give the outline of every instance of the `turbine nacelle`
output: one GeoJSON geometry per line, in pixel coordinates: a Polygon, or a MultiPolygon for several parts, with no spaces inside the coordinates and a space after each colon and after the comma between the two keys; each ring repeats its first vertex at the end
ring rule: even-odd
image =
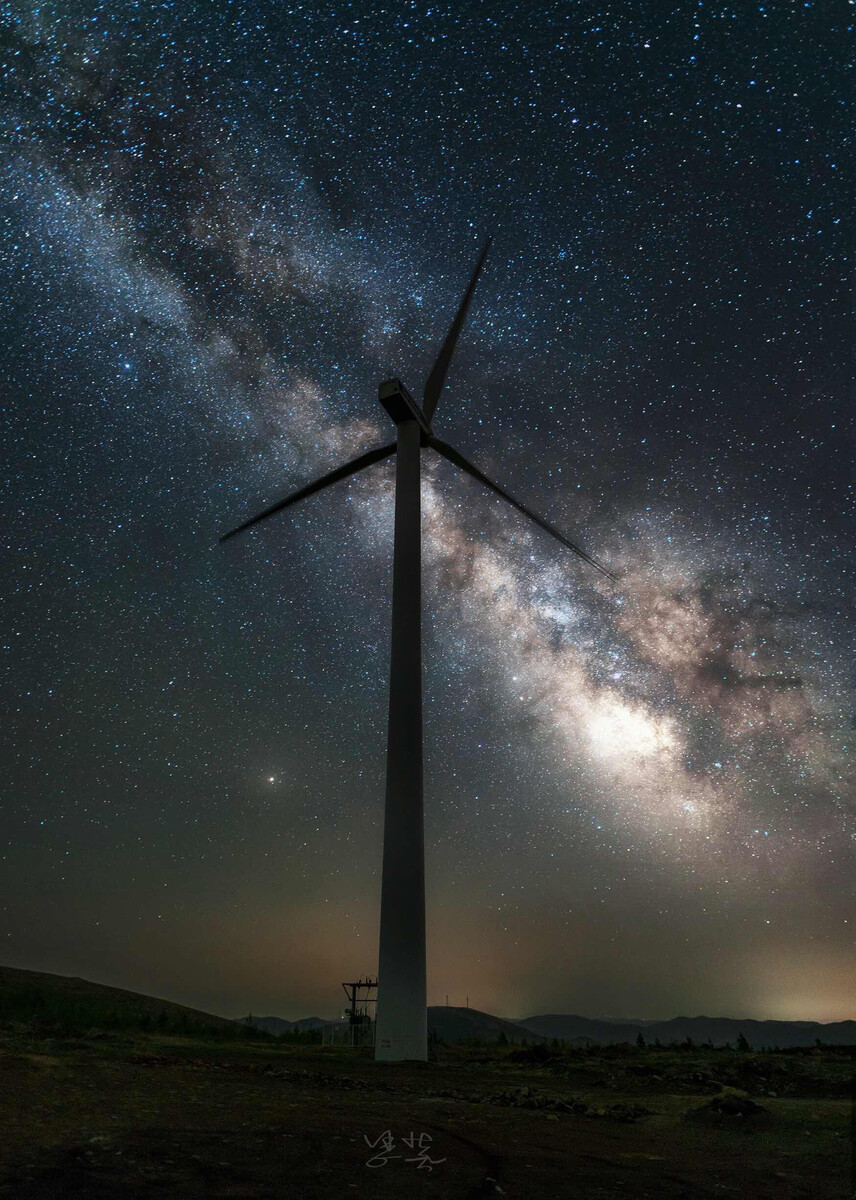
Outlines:
{"type": "Polygon", "coordinates": [[[431,428],[422,411],[402,382],[397,379],[391,379],[380,383],[378,397],[380,402],[396,426],[405,421],[413,419],[417,421],[423,431],[427,436],[431,436],[431,428]]]}
{"type": "MultiPolygon", "coordinates": [[[[548,522],[517,500],[487,476],[456,449],[434,436],[431,425],[474,290],[491,244],[487,239],[469,283],[437,357],[426,381],[421,407],[413,398],[403,383],[395,378],[384,381],[379,387],[379,401],[399,431],[399,443],[403,432],[401,427],[414,420],[419,427],[421,447],[433,450],[506,501],[582,559],[608,578],[616,580],[611,572],[548,522]]],[[[400,444],[392,443],[362,454],[279,501],[220,538],[225,541],[287,507],[325,488],[397,453],[400,444]]]]}

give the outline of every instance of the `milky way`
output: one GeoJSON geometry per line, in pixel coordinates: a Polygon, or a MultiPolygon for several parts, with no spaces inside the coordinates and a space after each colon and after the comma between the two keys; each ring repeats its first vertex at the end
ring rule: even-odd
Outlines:
{"type": "Polygon", "coordinates": [[[327,6],[2,4],[4,169],[6,543],[4,963],[92,977],[225,1012],[335,1013],[340,979],[376,970],[395,465],[378,465],[222,548],[216,536],[323,471],[392,437],[376,385],[396,374],[418,395],[486,234],[495,239],[434,425],[437,433],[618,574],[614,585],[438,456],[423,453],[429,1003],[448,995],[509,1016],[544,1010],[665,1017],[683,1011],[825,1019],[852,1017],[854,921],[853,423],[848,395],[846,36],[822,7],[612,6],[327,6]]]}

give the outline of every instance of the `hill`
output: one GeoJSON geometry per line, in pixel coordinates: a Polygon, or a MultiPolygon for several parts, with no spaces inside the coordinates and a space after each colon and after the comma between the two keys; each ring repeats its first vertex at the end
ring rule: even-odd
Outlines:
{"type": "MultiPolygon", "coordinates": [[[[518,1043],[525,1039],[530,1043],[538,1043],[548,1040],[514,1023],[474,1009],[445,1006],[428,1007],[428,1027],[442,1041],[448,1044],[458,1043],[471,1039],[495,1042],[503,1031],[508,1041],[518,1043]]],[[[293,1022],[275,1016],[259,1017],[251,1016],[239,1019],[239,1023],[250,1024],[256,1028],[278,1036],[296,1030],[319,1029],[331,1023],[316,1017],[312,1017],[293,1022]]]]}
{"type": "Polygon", "coordinates": [[[460,1042],[471,1038],[488,1041],[496,1041],[502,1031],[509,1042],[520,1042],[525,1039],[530,1043],[547,1042],[548,1037],[522,1027],[518,1024],[474,1009],[449,1006],[430,1006],[428,1010],[428,1026],[442,1041],[448,1043],[460,1042]]]}
{"type": "Polygon", "coordinates": [[[0,1019],[27,1021],[35,1019],[57,1024],[87,1027],[134,1027],[198,1033],[205,1032],[227,1034],[234,1031],[234,1021],[159,998],[88,981],[78,977],[70,977],[0,966],[0,1019]]]}
{"type": "MultiPolygon", "coordinates": [[[[609,1044],[629,1041],[634,1043],[642,1026],[631,1024],[618,1024],[610,1021],[587,1018],[575,1015],[549,1014],[542,1016],[535,1016],[515,1021],[517,1027],[527,1030],[527,1035],[536,1034],[545,1039],[556,1038],[570,1043],[586,1041],[590,1041],[595,1044],[609,1044]]],[[[646,1039],[652,1027],[647,1025],[645,1032],[646,1039]]],[[[651,1032],[650,1036],[652,1041],[655,1035],[651,1032]]]]}

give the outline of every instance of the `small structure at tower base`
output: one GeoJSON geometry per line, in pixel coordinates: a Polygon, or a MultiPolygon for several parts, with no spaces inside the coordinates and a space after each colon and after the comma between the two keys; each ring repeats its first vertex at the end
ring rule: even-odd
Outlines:
{"type": "Polygon", "coordinates": [[[356,1047],[373,1047],[375,1043],[376,1018],[369,1006],[376,1005],[378,981],[367,977],[358,981],[342,984],[349,1002],[339,1021],[324,1026],[322,1030],[322,1045],[340,1045],[356,1047]]]}

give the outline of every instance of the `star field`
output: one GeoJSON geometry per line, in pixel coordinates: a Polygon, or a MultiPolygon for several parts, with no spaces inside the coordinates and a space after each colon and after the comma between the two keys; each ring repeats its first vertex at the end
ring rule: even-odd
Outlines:
{"type": "Polygon", "coordinates": [[[216,537],[295,488],[393,436],[376,387],[396,375],[418,396],[487,233],[494,239],[434,422],[436,433],[619,575],[613,585],[439,456],[422,452],[429,1003],[463,1001],[504,1016],[549,1011],[665,1017],[681,1013],[828,1020],[854,1016],[854,470],[847,228],[850,168],[845,15],[820,4],[468,4],[68,3],[0,5],[1,118],[6,148],[0,215],[6,281],[2,404],[5,440],[2,962],[146,991],[223,1013],[335,1014],[341,980],[377,970],[395,463],[374,466],[221,547],[216,537]]]}

